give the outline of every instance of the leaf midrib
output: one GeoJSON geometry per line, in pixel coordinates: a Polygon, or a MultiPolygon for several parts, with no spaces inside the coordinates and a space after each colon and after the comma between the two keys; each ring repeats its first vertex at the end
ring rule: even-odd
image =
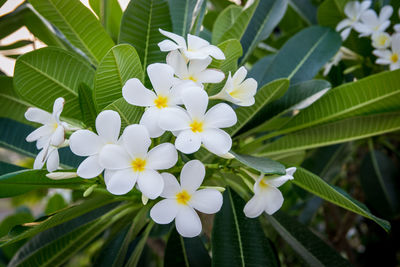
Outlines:
{"type": "Polygon", "coordinates": [[[234,219],[235,228],[237,232],[239,249],[240,253],[241,262],[243,267],[245,267],[245,261],[244,257],[243,246],[241,238],[241,232],[240,234],[239,224],[235,208],[235,205],[232,198],[231,193],[229,190],[229,194],[228,194],[231,206],[232,206],[232,211],[234,219]]]}
{"type": "Polygon", "coordinates": [[[367,134],[358,135],[356,136],[339,139],[328,141],[326,142],[316,143],[312,145],[306,145],[293,148],[274,150],[264,153],[262,153],[258,156],[269,156],[277,154],[291,152],[315,148],[322,146],[326,146],[335,144],[342,143],[365,138],[377,135],[380,135],[389,132],[400,130],[400,126],[396,126],[398,127],[395,127],[367,134]]]}
{"type": "Polygon", "coordinates": [[[75,96],[78,97],[78,93],[76,92],[72,89],[63,84],[59,81],[49,75],[41,70],[41,69],[35,67],[24,60],[21,59],[20,62],[24,64],[34,70],[40,74],[44,76],[49,80],[53,82],[63,88],[68,91],[75,96]]]}
{"type": "Polygon", "coordinates": [[[143,61],[144,65],[143,63],[144,72],[146,71],[148,51],[149,45],[150,33],[150,29],[152,17],[153,7],[154,0],[149,0],[150,2],[149,16],[147,24],[146,36],[145,51],[144,51],[145,53],[143,61]]]}
{"type": "MultiPolygon", "coordinates": [[[[370,100],[365,102],[361,102],[360,104],[352,106],[347,109],[345,109],[336,113],[330,114],[332,115],[325,116],[307,123],[305,123],[295,126],[297,125],[282,130],[278,133],[282,134],[294,131],[312,126],[323,122],[327,122],[331,120],[347,113],[350,113],[355,110],[360,109],[373,103],[376,102],[382,101],[383,99],[391,97],[397,94],[400,94],[400,90],[396,90],[388,94],[378,97],[373,98],[370,100]]],[[[329,95],[325,95],[326,98],[329,95]]],[[[335,91],[330,91],[333,92],[335,91]]]]}
{"type": "Polygon", "coordinates": [[[81,39],[79,35],[72,26],[66,19],[63,15],[56,7],[51,0],[47,0],[54,9],[62,20],[67,24],[78,40],[84,47],[86,51],[90,54],[91,58],[95,60],[94,64],[95,63],[96,64],[98,63],[98,59],[97,58],[92,51],[86,44],[83,39],[81,39]]]}

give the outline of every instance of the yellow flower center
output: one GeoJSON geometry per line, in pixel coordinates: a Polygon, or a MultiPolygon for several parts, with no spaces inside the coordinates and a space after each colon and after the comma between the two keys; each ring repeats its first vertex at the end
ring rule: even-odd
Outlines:
{"type": "Polygon", "coordinates": [[[176,194],[176,199],[178,203],[183,205],[187,205],[191,198],[191,196],[186,190],[182,190],[180,193],[176,194]]]}
{"type": "Polygon", "coordinates": [[[190,76],[186,79],[189,80],[190,80],[194,82],[197,82],[197,78],[193,77],[194,76],[190,76]]]}
{"type": "Polygon", "coordinates": [[[136,172],[140,172],[144,171],[146,165],[146,161],[145,159],[137,158],[135,159],[131,162],[132,169],[136,172]]]}
{"type": "Polygon", "coordinates": [[[378,38],[378,43],[380,46],[384,46],[386,43],[388,39],[389,38],[385,35],[380,35],[378,38]]]}
{"type": "Polygon", "coordinates": [[[266,180],[262,179],[261,180],[259,184],[260,187],[264,189],[268,187],[269,185],[264,181],[266,180]]]}
{"type": "Polygon", "coordinates": [[[399,55],[397,53],[393,53],[391,56],[391,60],[394,64],[395,63],[399,60],[399,55]]]}
{"type": "Polygon", "coordinates": [[[52,127],[53,125],[53,131],[55,131],[58,127],[58,123],[54,122],[56,123],[53,123],[52,127]]]}
{"type": "Polygon", "coordinates": [[[229,92],[229,95],[233,97],[233,98],[237,98],[240,93],[240,91],[235,89],[233,91],[229,92]]]}
{"type": "Polygon", "coordinates": [[[203,130],[203,122],[200,122],[195,120],[188,126],[190,126],[192,131],[195,132],[202,132],[203,130]]]}
{"type": "Polygon", "coordinates": [[[160,109],[167,107],[168,99],[169,98],[160,95],[160,96],[157,97],[154,101],[156,107],[160,109]]]}

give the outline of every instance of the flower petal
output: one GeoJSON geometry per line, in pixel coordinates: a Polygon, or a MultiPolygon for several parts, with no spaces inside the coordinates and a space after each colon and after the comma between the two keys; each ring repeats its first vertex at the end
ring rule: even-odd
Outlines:
{"type": "Polygon", "coordinates": [[[225,75],[222,71],[215,69],[207,69],[196,75],[198,82],[205,83],[218,83],[224,80],[225,76],[225,75]]]}
{"type": "Polygon", "coordinates": [[[137,180],[139,190],[148,198],[150,199],[154,199],[161,195],[162,190],[163,192],[164,185],[164,181],[162,177],[157,171],[147,169],[144,171],[139,173],[138,178],[138,182],[137,180]]]}
{"type": "Polygon", "coordinates": [[[201,48],[209,45],[209,42],[197,36],[190,34],[187,35],[188,43],[188,50],[197,50],[201,48]]]}
{"type": "Polygon", "coordinates": [[[152,91],[144,87],[142,83],[137,78],[133,78],[128,80],[125,84],[122,89],[122,94],[124,98],[128,103],[132,105],[145,107],[150,106],[155,106],[154,101],[156,97],[155,93],[152,91]]]}
{"type": "Polygon", "coordinates": [[[393,7],[389,5],[385,5],[380,11],[379,15],[379,19],[381,22],[385,21],[389,19],[393,13],[393,7]]]}
{"type": "Polygon", "coordinates": [[[100,137],[94,133],[88,130],[78,130],[71,135],[69,141],[70,148],[73,153],[79,156],[88,156],[93,155],[99,153],[104,144],[100,137]]]}
{"type": "Polygon", "coordinates": [[[28,108],[28,109],[25,113],[25,118],[30,121],[43,124],[51,124],[55,122],[51,114],[46,111],[43,110],[38,108],[28,108]]]}
{"type": "Polygon", "coordinates": [[[79,166],[77,170],[77,175],[83,178],[93,178],[99,175],[104,169],[105,168],[100,165],[99,159],[99,155],[94,155],[86,158],[79,166]]]}
{"type": "Polygon", "coordinates": [[[122,146],[113,144],[109,144],[104,146],[100,153],[100,158],[99,156],[101,166],[108,169],[115,170],[129,168],[131,167],[131,158],[124,148],[122,146]]]}
{"type": "Polygon", "coordinates": [[[205,148],[211,152],[217,155],[222,155],[228,153],[231,148],[232,144],[232,140],[230,136],[224,131],[220,129],[205,129],[201,134],[201,140],[205,148]]]}
{"type": "Polygon", "coordinates": [[[35,159],[33,167],[33,169],[42,169],[45,163],[45,157],[44,157],[47,150],[47,148],[43,148],[38,154],[35,159]]]}
{"type": "Polygon", "coordinates": [[[147,68],[147,72],[154,89],[157,93],[157,95],[166,95],[170,92],[169,91],[173,84],[174,70],[172,67],[167,64],[159,63],[153,63],[155,64],[150,64],[147,68]]]}
{"type": "Polygon", "coordinates": [[[56,120],[59,121],[59,118],[64,106],[65,101],[64,98],[60,97],[56,99],[53,105],[53,115],[56,120]]]}
{"type": "Polygon", "coordinates": [[[191,88],[184,89],[186,90],[182,93],[182,99],[186,109],[190,115],[193,120],[202,120],[206,111],[208,104],[208,95],[203,89],[195,87],[191,87],[191,88]]]}
{"type": "Polygon", "coordinates": [[[130,169],[123,169],[125,170],[121,170],[117,171],[105,181],[106,183],[106,187],[109,192],[115,195],[122,195],[127,193],[132,190],[136,182],[137,178],[137,174],[136,174],[130,169]]]}
{"type": "Polygon", "coordinates": [[[178,182],[175,176],[169,173],[161,173],[161,175],[164,181],[164,187],[162,192],[160,195],[161,197],[168,198],[175,198],[176,194],[180,192],[181,191],[181,187],[178,182]]]}
{"type": "Polygon", "coordinates": [[[147,162],[146,168],[157,170],[168,169],[174,166],[176,163],[178,159],[178,154],[175,148],[175,146],[170,143],[163,143],[155,147],[148,152],[147,158],[148,164],[147,162]]]}
{"type": "Polygon", "coordinates": [[[189,73],[193,75],[194,76],[198,76],[196,75],[203,71],[211,64],[212,60],[210,57],[205,58],[207,59],[199,60],[191,60],[189,63],[189,68],[188,66],[189,73]]]}
{"type": "Polygon", "coordinates": [[[221,49],[220,50],[217,46],[211,45],[204,47],[199,50],[199,52],[204,53],[211,56],[212,57],[218,60],[225,60],[225,56],[221,49]]]}
{"type": "Polygon", "coordinates": [[[243,66],[239,68],[232,77],[232,79],[233,83],[237,85],[243,82],[247,75],[247,71],[245,67],[243,67],[243,66]]]}
{"type": "Polygon", "coordinates": [[[176,149],[186,154],[190,154],[195,152],[198,151],[201,145],[201,138],[199,134],[194,133],[190,130],[185,130],[181,132],[180,132],[177,137],[175,141],[175,145],[176,149]]]}
{"type": "Polygon", "coordinates": [[[109,110],[104,110],[106,111],[103,111],[97,116],[96,121],[96,129],[99,136],[102,137],[105,142],[110,143],[116,143],[118,139],[120,131],[121,125],[121,119],[119,114],[115,111],[109,110]]]}
{"type": "Polygon", "coordinates": [[[203,213],[209,214],[213,214],[218,212],[221,208],[223,200],[222,195],[220,192],[214,189],[203,189],[195,192],[190,200],[190,205],[195,209],[203,213]]]}
{"type": "Polygon", "coordinates": [[[259,216],[264,212],[266,204],[262,196],[257,194],[253,196],[246,204],[243,211],[246,217],[251,218],[255,218],[259,216]]]}
{"type": "Polygon", "coordinates": [[[50,143],[54,146],[60,146],[64,141],[65,140],[64,137],[65,130],[63,126],[61,125],[59,125],[54,132],[51,137],[50,143]]]}
{"type": "Polygon", "coordinates": [[[171,32],[165,31],[161,29],[159,29],[160,33],[176,42],[181,48],[185,48],[186,50],[186,43],[185,39],[181,36],[178,35],[171,32]]]}
{"type": "Polygon", "coordinates": [[[171,66],[174,70],[174,72],[179,78],[183,79],[183,78],[188,76],[188,69],[187,64],[184,57],[183,56],[180,52],[176,50],[177,51],[172,51],[167,55],[166,59],[166,63],[171,66]]]}
{"type": "Polygon", "coordinates": [[[181,188],[186,190],[191,194],[193,194],[201,185],[204,179],[205,175],[205,168],[203,164],[198,160],[191,160],[184,165],[181,171],[180,179],[181,187],[181,188]]]}
{"type": "Polygon", "coordinates": [[[190,118],[187,112],[182,108],[174,107],[172,108],[164,108],[162,112],[160,114],[159,125],[162,129],[170,131],[178,131],[191,128],[189,126],[191,122],[190,118]]]}
{"type": "Polygon", "coordinates": [[[140,122],[141,125],[143,125],[148,129],[149,135],[152,138],[156,138],[161,136],[165,131],[166,130],[161,129],[159,125],[160,110],[155,107],[151,107],[147,109],[146,110],[142,116],[140,122]]]}
{"type": "Polygon", "coordinates": [[[282,193],[277,188],[273,187],[269,186],[271,187],[266,188],[263,193],[263,199],[265,202],[265,212],[270,215],[271,215],[281,208],[282,205],[284,200],[282,193]]]}
{"type": "Polygon", "coordinates": [[[51,125],[43,125],[35,130],[26,137],[26,141],[28,142],[32,142],[38,140],[43,137],[45,136],[49,136],[52,134],[53,128],[51,125]]]}
{"type": "Polygon", "coordinates": [[[164,40],[160,42],[159,41],[158,45],[161,51],[166,52],[167,52],[179,49],[180,47],[175,43],[170,40],[164,40]]]}
{"type": "Polygon", "coordinates": [[[47,169],[49,172],[53,172],[58,169],[59,165],[59,154],[57,148],[54,148],[50,147],[48,153],[47,163],[46,165],[47,169]]]}
{"type": "Polygon", "coordinates": [[[237,120],[237,117],[235,111],[228,105],[224,103],[221,103],[214,106],[210,109],[209,109],[205,115],[204,121],[206,129],[207,128],[223,128],[230,127],[236,124],[237,120]]]}
{"type": "Polygon", "coordinates": [[[177,215],[179,211],[179,206],[175,199],[164,199],[153,206],[153,207],[150,211],[150,216],[156,223],[161,224],[167,224],[173,221],[177,215]]]}
{"type": "Polygon", "coordinates": [[[193,208],[190,207],[185,205],[186,206],[181,206],[179,211],[175,219],[176,228],[179,234],[184,237],[194,237],[200,234],[202,229],[202,227],[200,219],[196,212],[195,212],[193,208]]]}
{"type": "Polygon", "coordinates": [[[124,131],[122,136],[121,136],[124,147],[131,157],[134,158],[138,157],[142,158],[146,157],[148,149],[151,144],[151,140],[147,129],[144,125],[134,124],[126,127],[124,131]]]}

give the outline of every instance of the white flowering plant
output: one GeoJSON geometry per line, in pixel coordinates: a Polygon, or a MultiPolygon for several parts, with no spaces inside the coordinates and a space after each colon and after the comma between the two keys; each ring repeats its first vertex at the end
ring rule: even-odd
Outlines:
{"type": "Polygon", "coordinates": [[[341,225],[346,239],[357,225],[368,224],[390,231],[390,221],[399,214],[396,191],[389,180],[398,170],[394,163],[399,159],[396,131],[400,130],[400,39],[398,19],[390,20],[394,9],[391,5],[381,6],[370,1],[326,1],[316,4],[309,1],[267,0],[244,1],[194,0],[131,0],[123,11],[117,0],[90,0],[87,7],[77,0],[30,0],[0,19],[0,34],[6,35],[23,25],[47,46],[17,56],[13,76],[1,76],[0,143],[5,156],[0,158],[0,198],[18,199],[41,191],[46,210],[33,213],[25,210],[7,217],[0,226],[0,260],[12,266],[273,266],[307,263],[312,266],[350,266],[356,255],[338,246],[334,249],[308,228],[327,234],[332,224],[341,225]],[[356,194],[359,187],[338,178],[351,178],[360,164],[360,181],[368,207],[358,201],[365,199],[356,194]],[[328,213],[330,206],[353,220],[327,216],[321,221],[321,210],[328,213]],[[351,157],[357,153],[365,155],[362,164],[351,157]],[[11,160],[12,153],[25,160],[11,160]]]}

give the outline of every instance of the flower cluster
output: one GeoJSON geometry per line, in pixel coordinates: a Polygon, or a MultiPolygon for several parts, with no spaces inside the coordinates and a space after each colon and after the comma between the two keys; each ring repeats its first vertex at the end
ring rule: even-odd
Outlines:
{"type": "MultiPolygon", "coordinates": [[[[400,69],[400,24],[394,25],[391,34],[388,31],[391,24],[390,19],[393,13],[393,7],[389,5],[383,6],[378,15],[371,7],[371,1],[362,1],[361,3],[357,1],[351,1],[346,4],[344,11],[347,18],[337,24],[336,31],[340,32],[342,39],[346,40],[350,34],[352,29],[359,33],[359,37],[367,37],[371,39],[371,44],[374,49],[373,53],[377,58],[375,63],[382,65],[389,65],[390,70],[400,69]]],[[[352,60],[357,59],[357,56],[352,52],[347,49],[341,49],[330,62],[325,67],[324,75],[327,75],[333,65],[337,65],[342,59],[348,59],[352,60]]],[[[398,11],[400,18],[400,8],[398,11]]]]}
{"type": "MultiPolygon", "coordinates": [[[[180,183],[171,172],[177,172],[170,169],[178,163],[178,151],[184,154],[190,154],[199,150],[201,146],[218,156],[228,156],[232,145],[232,138],[223,129],[235,125],[237,121],[236,113],[232,107],[225,103],[218,103],[209,108],[209,99],[225,100],[240,106],[250,106],[256,102],[254,98],[257,88],[257,82],[251,78],[246,78],[247,70],[242,66],[234,74],[229,73],[224,86],[218,94],[209,97],[206,90],[207,84],[220,83],[226,78],[222,71],[209,67],[213,59],[224,60],[226,56],[219,48],[196,36],[188,34],[187,41],[182,37],[172,33],[160,30],[162,34],[169,38],[158,44],[161,50],[167,52],[166,63],[155,63],[147,66],[147,74],[153,89],[147,89],[138,78],[129,79],[122,88],[122,96],[129,104],[146,108],[139,123],[127,126],[121,134],[121,119],[119,113],[111,110],[105,110],[99,113],[95,122],[95,132],[87,129],[78,129],[74,131],[65,122],[59,121],[64,102],[62,98],[55,100],[53,115],[36,108],[30,108],[26,113],[26,119],[45,124],[27,137],[27,141],[37,141],[37,147],[42,150],[36,158],[34,169],[41,169],[47,160],[47,168],[49,172],[55,171],[59,164],[57,147],[67,143],[74,154],[85,157],[77,169],[77,175],[86,179],[94,178],[104,173],[104,181],[107,189],[111,194],[120,195],[128,193],[135,187],[141,192],[144,200],[148,199],[165,198],[154,205],[149,214],[156,223],[165,224],[175,221],[176,227],[181,236],[192,237],[200,234],[202,228],[200,220],[195,210],[208,214],[218,213],[222,205],[222,194],[214,188],[208,187],[199,190],[205,176],[205,166],[198,160],[189,161],[181,168],[180,183]],[[152,138],[158,138],[168,131],[175,135],[174,144],[168,142],[152,145],[152,138]],[[69,140],[65,140],[64,135],[66,131],[72,132],[69,140]]],[[[244,211],[247,216],[252,217],[265,211],[271,214],[280,208],[283,202],[282,194],[276,188],[293,177],[294,168],[287,170],[287,175],[263,181],[263,177],[257,178],[254,189],[255,195],[246,206],[244,211]],[[266,202],[260,206],[259,201],[266,202]]]]}

